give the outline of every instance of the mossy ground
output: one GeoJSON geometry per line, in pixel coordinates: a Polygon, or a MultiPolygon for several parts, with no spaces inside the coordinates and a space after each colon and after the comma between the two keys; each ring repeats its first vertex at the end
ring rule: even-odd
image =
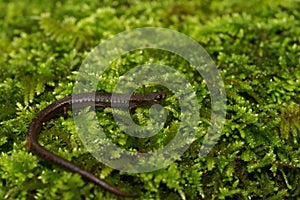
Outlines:
{"type": "MultiPolygon", "coordinates": [[[[220,140],[207,157],[198,158],[201,139],[195,141],[180,159],[166,168],[151,173],[131,174],[116,171],[103,165],[87,153],[76,134],[72,118],[61,118],[48,122],[40,136],[43,144],[49,149],[74,162],[123,190],[141,194],[142,199],[295,199],[300,196],[300,39],[300,3],[296,1],[265,0],[242,1],[222,0],[186,1],[110,1],[72,0],[60,1],[8,1],[0,0],[0,120],[0,199],[122,199],[103,190],[95,185],[84,182],[81,178],[40,159],[25,150],[25,139],[30,122],[37,113],[51,103],[71,93],[77,70],[89,51],[101,42],[123,31],[146,26],[163,27],[181,32],[191,37],[204,47],[218,66],[224,81],[227,97],[227,113],[225,125],[220,140]]],[[[148,50],[143,53],[133,52],[112,63],[111,69],[102,78],[98,86],[100,90],[110,92],[121,74],[132,67],[150,60],[173,66],[190,80],[197,94],[202,116],[198,133],[199,139],[206,133],[210,118],[209,95],[203,81],[194,75],[187,64],[178,57],[162,52],[148,50]]],[[[101,110],[97,113],[105,130],[115,132],[110,137],[121,146],[128,148],[134,144],[145,152],[155,148],[160,148],[171,140],[178,127],[180,111],[175,99],[170,96],[165,103],[169,116],[164,130],[159,136],[137,143],[119,131],[111,116],[110,108],[101,110]]],[[[139,108],[133,116],[138,123],[147,123],[147,109],[139,108]]]]}

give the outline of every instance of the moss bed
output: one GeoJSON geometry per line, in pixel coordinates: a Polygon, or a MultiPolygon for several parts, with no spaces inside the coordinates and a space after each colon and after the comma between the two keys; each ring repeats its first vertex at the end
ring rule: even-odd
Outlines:
{"type": "MultiPolygon", "coordinates": [[[[10,1],[0,0],[0,147],[0,199],[124,199],[106,191],[95,185],[84,181],[79,175],[70,173],[43,160],[26,150],[25,141],[28,127],[34,116],[49,104],[72,93],[76,73],[87,54],[98,44],[123,31],[141,27],[163,27],[186,34],[204,47],[216,64],[223,78],[227,99],[227,110],[225,124],[218,142],[206,157],[199,157],[201,142],[210,122],[210,98],[204,81],[195,75],[191,67],[182,59],[167,52],[148,50],[131,52],[112,62],[110,69],[101,78],[97,89],[102,91],[111,92],[119,77],[128,70],[149,60],[171,66],[183,74],[189,80],[197,94],[201,116],[197,136],[198,137],[180,159],[165,168],[149,173],[132,174],[118,171],[101,164],[87,152],[76,133],[73,118],[57,118],[46,123],[40,135],[40,141],[46,148],[75,163],[124,191],[141,194],[141,199],[297,199],[300,195],[300,19],[300,3],[296,1],[267,0],[257,1],[222,0],[184,1],[167,0],[163,1],[101,1],[83,0],[39,1],[38,0],[10,1]]],[[[100,122],[113,141],[123,148],[135,148],[146,152],[166,145],[176,133],[180,119],[180,111],[177,100],[169,93],[164,105],[168,113],[168,118],[162,132],[157,136],[147,139],[136,141],[120,131],[113,120],[110,108],[99,109],[97,113],[100,122]]],[[[148,107],[136,109],[132,116],[139,124],[148,123],[148,107]]],[[[147,91],[162,89],[156,85],[145,86],[147,91]]]]}

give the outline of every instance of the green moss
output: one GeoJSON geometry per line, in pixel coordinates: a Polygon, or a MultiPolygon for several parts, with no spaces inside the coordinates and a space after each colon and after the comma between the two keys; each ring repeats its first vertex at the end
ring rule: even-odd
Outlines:
{"type": "MultiPolygon", "coordinates": [[[[220,139],[212,151],[205,158],[199,158],[202,139],[206,133],[210,120],[210,98],[205,83],[185,61],[177,56],[167,52],[153,50],[133,51],[113,61],[109,70],[105,72],[98,86],[99,90],[111,92],[119,76],[135,66],[149,62],[165,64],[173,67],[184,75],[196,91],[200,108],[201,118],[196,140],[179,160],[167,167],[151,173],[132,174],[116,171],[101,164],[86,151],[77,134],[72,118],[61,118],[52,120],[45,124],[45,128],[40,135],[41,143],[50,150],[74,162],[123,190],[142,194],[141,199],[245,199],[253,198],[280,199],[292,199],[300,196],[300,155],[299,150],[300,132],[300,4],[296,1],[281,1],[277,0],[249,1],[183,1],[179,3],[174,0],[160,1],[93,1],[87,0],[47,1],[8,1],[0,0],[0,120],[0,199],[122,199],[92,184],[84,182],[81,178],[40,159],[25,150],[25,139],[30,122],[37,113],[51,103],[71,93],[76,73],[88,52],[101,42],[123,31],[146,26],[164,27],[179,31],[191,37],[202,45],[208,52],[220,70],[224,81],[227,97],[227,113],[225,125],[220,139]]],[[[168,97],[163,104],[168,114],[166,124],[158,135],[148,139],[137,140],[121,132],[113,120],[110,108],[98,110],[97,115],[105,131],[116,144],[128,150],[145,152],[161,148],[169,142],[177,132],[180,121],[180,111],[177,100],[170,91],[160,86],[151,85],[145,89],[149,91],[161,89],[168,93],[168,97]]],[[[147,124],[149,113],[148,108],[138,108],[132,115],[133,119],[140,124],[147,124]]],[[[114,156],[118,157],[118,152],[114,152],[114,156]]]]}

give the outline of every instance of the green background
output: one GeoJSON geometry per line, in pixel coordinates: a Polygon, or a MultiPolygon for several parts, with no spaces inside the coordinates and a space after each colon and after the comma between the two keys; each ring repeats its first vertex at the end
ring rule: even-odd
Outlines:
{"type": "MultiPolygon", "coordinates": [[[[184,60],[167,52],[149,50],[131,52],[112,62],[110,69],[101,78],[98,89],[102,91],[111,92],[118,81],[118,77],[133,67],[150,61],[172,66],[189,80],[197,94],[201,116],[197,133],[198,138],[181,158],[166,168],[150,173],[130,174],[114,170],[100,163],[87,153],[76,132],[72,118],[64,119],[63,117],[49,121],[40,135],[40,141],[48,149],[92,172],[109,183],[125,191],[140,194],[142,199],[297,199],[300,195],[300,38],[300,1],[263,0],[239,1],[240,0],[186,1],[177,2],[172,0],[160,1],[50,1],[8,1],[0,0],[0,146],[0,199],[122,199],[92,184],[84,182],[79,175],[72,174],[49,163],[28,152],[25,147],[25,140],[29,124],[35,115],[49,104],[72,93],[76,73],[85,57],[95,46],[118,33],[135,28],[148,26],[168,28],[186,34],[203,46],[217,65],[224,81],[227,98],[227,112],[225,125],[218,143],[207,157],[199,158],[201,139],[206,132],[210,119],[210,98],[205,83],[184,60]]],[[[148,92],[160,89],[166,90],[168,97],[163,104],[168,114],[168,119],[163,130],[155,137],[137,142],[119,130],[111,115],[111,108],[100,109],[97,113],[100,122],[113,141],[122,147],[146,152],[157,148],[161,148],[170,141],[175,134],[180,123],[180,111],[177,100],[173,97],[171,92],[156,85],[146,86],[148,92]]],[[[148,108],[137,108],[132,117],[140,124],[146,124],[148,119],[148,108]]]]}

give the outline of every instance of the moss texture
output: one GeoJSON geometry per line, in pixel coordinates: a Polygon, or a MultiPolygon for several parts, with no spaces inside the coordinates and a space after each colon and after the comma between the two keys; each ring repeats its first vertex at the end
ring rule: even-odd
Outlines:
{"type": "MultiPolygon", "coordinates": [[[[82,180],[80,176],[72,174],[49,163],[26,151],[25,139],[30,122],[37,113],[51,103],[71,93],[77,70],[89,51],[101,42],[123,31],[146,26],[169,28],[186,34],[201,44],[211,56],[220,70],[224,81],[227,97],[227,112],[225,125],[220,140],[210,153],[205,158],[199,158],[202,137],[206,133],[210,118],[210,99],[204,81],[196,76],[186,62],[170,53],[150,50],[132,52],[114,61],[99,83],[99,90],[111,92],[120,75],[135,66],[150,60],[171,66],[185,75],[197,93],[201,115],[200,125],[197,134],[198,138],[178,161],[163,169],[149,173],[133,174],[116,171],[100,163],[85,150],[76,132],[72,118],[60,118],[50,121],[40,135],[41,142],[50,150],[74,162],[123,190],[140,194],[142,199],[295,199],[300,196],[300,37],[300,3],[296,1],[266,0],[241,1],[237,0],[189,1],[110,1],[72,0],[60,1],[16,0],[8,1],[0,0],[0,130],[0,199],[122,199],[82,180]]],[[[120,131],[112,117],[110,108],[100,109],[97,113],[101,124],[114,142],[125,148],[146,152],[163,146],[169,142],[176,133],[180,119],[180,111],[176,100],[170,92],[164,105],[168,113],[168,119],[161,133],[152,138],[136,141],[120,131]]],[[[138,108],[133,114],[133,118],[141,124],[148,122],[148,108],[138,108]]],[[[152,91],[161,88],[149,85],[146,90],[152,91]]]]}

